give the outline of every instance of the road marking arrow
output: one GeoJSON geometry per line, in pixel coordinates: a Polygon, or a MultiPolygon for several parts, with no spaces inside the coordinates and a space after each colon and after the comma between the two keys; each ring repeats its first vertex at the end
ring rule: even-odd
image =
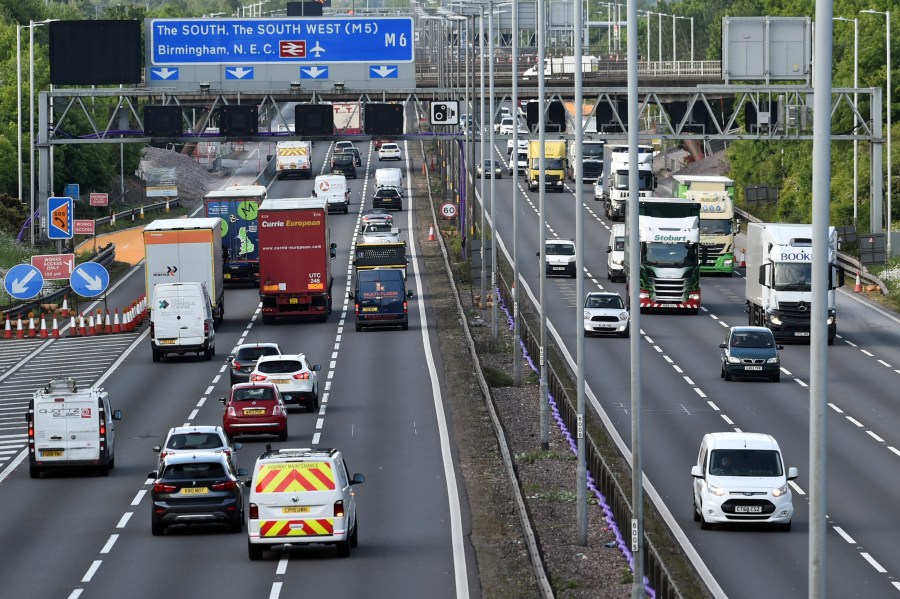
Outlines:
{"type": "Polygon", "coordinates": [[[178,73],[178,69],[171,69],[167,67],[160,69],[153,69],[152,73],[161,79],[165,80],[178,73]]]}
{"type": "Polygon", "coordinates": [[[35,270],[31,270],[21,279],[14,279],[11,286],[13,293],[18,294],[22,294],[27,292],[27,284],[35,275],[37,271],[35,270]]]}
{"type": "Polygon", "coordinates": [[[372,67],[371,70],[372,73],[381,77],[385,78],[393,73],[398,69],[395,67],[391,67],[384,65],[377,67],[372,67]]]}
{"type": "Polygon", "coordinates": [[[226,71],[233,76],[238,79],[243,79],[246,75],[254,73],[252,68],[239,67],[232,69],[226,69],[226,71]]]}
{"type": "Polygon", "coordinates": [[[304,68],[300,70],[309,76],[309,77],[314,79],[319,78],[319,76],[323,74],[328,72],[328,69],[323,67],[313,66],[315,67],[304,68]]]}
{"type": "Polygon", "coordinates": [[[91,276],[83,270],[77,270],[78,274],[86,281],[86,289],[90,291],[98,291],[102,289],[102,280],[100,276],[93,277],[91,276]]]}

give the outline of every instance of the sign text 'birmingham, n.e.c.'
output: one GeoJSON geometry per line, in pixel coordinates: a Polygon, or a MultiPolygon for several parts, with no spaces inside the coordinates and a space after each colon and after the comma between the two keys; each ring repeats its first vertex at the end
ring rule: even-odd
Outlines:
{"type": "Polygon", "coordinates": [[[341,18],[204,19],[151,19],[151,60],[154,65],[261,64],[376,62],[413,62],[413,22],[411,18],[399,17],[377,17],[369,18],[347,17],[341,18]]]}

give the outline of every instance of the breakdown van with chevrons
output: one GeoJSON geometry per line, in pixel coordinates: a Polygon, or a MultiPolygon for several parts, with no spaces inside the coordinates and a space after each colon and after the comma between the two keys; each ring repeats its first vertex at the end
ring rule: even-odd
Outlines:
{"type": "Polygon", "coordinates": [[[300,544],[336,544],[339,557],[347,557],[358,542],[356,500],[353,485],[365,483],[364,475],[358,473],[350,477],[341,453],[335,449],[272,449],[267,446],[267,450],[258,458],[249,484],[250,492],[248,515],[248,552],[251,560],[261,559],[265,549],[274,549],[278,546],[300,544]]]}

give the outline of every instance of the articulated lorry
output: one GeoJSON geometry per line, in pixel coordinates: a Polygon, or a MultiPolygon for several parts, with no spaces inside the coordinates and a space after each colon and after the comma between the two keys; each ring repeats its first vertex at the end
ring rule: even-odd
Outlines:
{"type": "MultiPolygon", "coordinates": [[[[701,300],[699,258],[699,203],[679,198],[640,198],[638,230],[640,245],[639,282],[639,306],[642,311],[649,309],[682,310],[695,315],[699,310],[701,300]]],[[[626,281],[630,281],[630,256],[627,250],[624,255],[624,270],[626,281]]],[[[627,222],[628,235],[634,234],[634,227],[627,222]]]]}
{"type": "MultiPolygon", "coordinates": [[[[153,299],[155,285],[163,283],[204,283],[209,295],[214,322],[217,326],[224,318],[224,281],[222,239],[222,219],[217,217],[155,220],[145,227],[143,234],[145,249],[145,270],[147,297],[153,299]]],[[[151,301],[150,310],[155,308],[151,301]]]]}
{"type": "MultiPolygon", "coordinates": [[[[544,161],[545,177],[544,184],[546,189],[551,189],[561,193],[564,189],[564,182],[566,174],[566,141],[544,141],[544,161]]],[[[530,140],[528,146],[528,169],[526,175],[529,191],[537,191],[540,185],[540,158],[541,146],[540,141],[530,140]]]]}
{"type": "MultiPolygon", "coordinates": [[[[584,139],[582,143],[582,178],[584,183],[593,183],[600,179],[603,173],[603,150],[605,142],[601,140],[594,140],[584,139]]],[[[575,181],[575,165],[576,147],[573,141],[569,146],[567,165],[567,171],[569,179],[573,182],[575,181]]]]}
{"type": "MultiPolygon", "coordinates": [[[[629,152],[627,144],[606,144],[603,149],[602,174],[599,182],[600,188],[600,198],[604,203],[604,212],[610,220],[616,221],[625,219],[626,202],[629,192],[629,152]]],[[[640,145],[638,149],[638,187],[640,198],[649,197],[657,187],[656,177],[652,174],[652,146],[640,145]]]]}
{"type": "MultiPolygon", "coordinates": [[[[544,76],[550,78],[567,76],[575,74],[579,60],[574,56],[561,56],[559,57],[546,57],[544,60],[544,76]]],[[[598,70],[599,61],[598,57],[588,56],[581,56],[582,73],[589,73],[598,70]]],[[[527,80],[538,77],[539,71],[538,65],[534,65],[523,72],[522,79],[527,80]]]]}
{"type": "Polygon", "coordinates": [[[700,222],[700,241],[702,249],[701,273],[713,273],[732,276],[735,266],[734,253],[734,181],[726,177],[720,176],[692,175],[674,175],[673,195],[698,201],[701,205],[700,222]]]}
{"type": "Polygon", "coordinates": [[[260,297],[262,304],[262,322],[268,324],[283,316],[315,316],[325,322],[332,310],[332,283],[331,260],[336,256],[336,245],[331,243],[325,200],[313,198],[290,198],[264,201],[259,207],[259,247],[260,297]]]}
{"type": "Polygon", "coordinates": [[[204,199],[205,216],[209,218],[220,218],[222,223],[223,276],[226,284],[258,284],[259,266],[257,216],[259,204],[266,198],[267,192],[266,187],[261,185],[241,185],[208,192],[204,199]]]}
{"type": "MultiPolygon", "coordinates": [[[[746,278],[746,298],[750,325],[770,327],[777,340],[808,340],[810,336],[812,296],[812,226],[808,224],[749,223],[747,233],[746,278]]],[[[828,345],[833,344],[836,333],[835,289],[844,283],[843,270],[836,264],[837,252],[837,235],[835,227],[828,227],[828,256],[814,258],[819,261],[826,260],[829,266],[829,278],[827,302],[828,345]]]]}

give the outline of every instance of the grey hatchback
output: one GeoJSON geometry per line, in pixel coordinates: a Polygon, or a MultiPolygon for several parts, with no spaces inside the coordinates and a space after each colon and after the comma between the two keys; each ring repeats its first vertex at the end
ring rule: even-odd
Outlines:
{"type": "Polygon", "coordinates": [[[279,355],[283,353],[277,343],[248,343],[239,345],[234,353],[228,356],[225,361],[229,363],[230,369],[229,376],[231,385],[243,382],[248,382],[250,378],[250,374],[254,369],[259,357],[267,355],[279,355]]]}
{"type": "Polygon", "coordinates": [[[719,345],[721,349],[721,367],[720,376],[727,381],[731,381],[735,377],[767,378],[774,382],[780,381],[780,357],[778,351],[784,349],[782,345],[777,345],[772,331],[766,327],[746,326],[730,327],[724,342],[719,345]]]}

